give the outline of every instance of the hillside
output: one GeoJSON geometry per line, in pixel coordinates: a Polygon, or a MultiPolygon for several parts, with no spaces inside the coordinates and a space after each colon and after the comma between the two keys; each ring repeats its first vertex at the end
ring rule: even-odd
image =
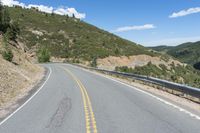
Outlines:
{"type": "Polygon", "coordinates": [[[19,48],[23,50],[27,56],[32,57],[32,59],[36,59],[36,57],[41,55],[40,50],[44,53],[49,53],[50,50],[51,60],[56,61],[60,60],[63,61],[72,61],[77,63],[81,63],[95,67],[104,68],[114,70],[129,72],[161,78],[184,84],[188,84],[196,87],[200,87],[199,80],[200,82],[199,76],[198,78],[199,73],[189,66],[188,66],[173,59],[164,53],[159,53],[149,49],[130,41],[123,39],[117,36],[102,30],[83,21],[72,17],[64,16],[53,14],[49,14],[40,12],[36,9],[23,9],[19,7],[7,7],[10,14],[11,20],[17,21],[20,30],[20,34],[18,35],[16,40],[19,48]]]}
{"type": "Polygon", "coordinates": [[[182,61],[183,62],[191,64],[194,64],[200,62],[200,40],[199,42],[191,43],[185,43],[175,47],[169,50],[167,53],[182,61]]]}
{"type": "Polygon", "coordinates": [[[67,58],[90,61],[95,58],[102,58],[110,56],[118,56],[125,55],[125,56],[142,54],[153,55],[155,54],[151,52],[146,48],[142,46],[121,38],[98,28],[75,18],[73,18],[66,16],[62,16],[54,14],[48,14],[39,12],[34,9],[24,9],[18,7],[14,8],[8,8],[12,19],[18,21],[20,29],[21,29],[21,33],[19,37],[19,41],[27,45],[26,46],[25,50],[33,53],[38,51],[42,46],[50,50],[52,56],[57,57],[63,58],[67,58]]]}
{"type": "Polygon", "coordinates": [[[166,53],[171,49],[174,47],[172,46],[164,46],[163,44],[163,46],[149,47],[148,48],[152,49],[159,52],[166,53]]]}
{"type": "MultiPolygon", "coordinates": [[[[32,88],[32,87],[40,81],[43,76],[44,72],[43,68],[39,67],[38,65],[32,64],[29,60],[28,56],[21,50],[11,45],[9,45],[9,47],[13,53],[13,57],[12,62],[10,62],[4,59],[0,53],[0,118],[1,118],[8,113],[9,109],[8,107],[14,106],[15,102],[23,97],[28,94],[28,93],[32,88]]],[[[4,48],[2,40],[2,36],[0,34],[0,52],[1,54],[4,49],[4,48]]]]}
{"type": "Polygon", "coordinates": [[[162,46],[154,47],[151,49],[157,50],[155,51],[165,52],[170,55],[178,59],[183,62],[193,65],[198,64],[200,61],[200,41],[192,43],[191,42],[182,44],[175,47],[168,47],[162,46]]]}
{"type": "Polygon", "coordinates": [[[104,69],[120,71],[121,72],[132,73],[136,74],[149,76],[167,80],[170,81],[189,85],[191,86],[200,88],[200,78],[199,76],[200,72],[196,70],[191,66],[180,62],[171,58],[167,58],[167,56],[156,57],[152,57],[147,55],[135,55],[137,56],[133,56],[125,57],[126,56],[118,57],[112,57],[112,56],[102,59],[98,59],[97,62],[97,67],[100,68],[104,69]]]}

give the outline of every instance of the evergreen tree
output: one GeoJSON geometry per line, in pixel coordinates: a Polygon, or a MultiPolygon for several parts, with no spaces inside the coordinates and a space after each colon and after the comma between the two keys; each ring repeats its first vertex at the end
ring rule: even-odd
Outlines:
{"type": "Polygon", "coordinates": [[[3,10],[3,6],[1,0],[0,1],[0,31],[2,31],[3,24],[2,23],[3,10]]]}
{"type": "Polygon", "coordinates": [[[91,63],[91,67],[95,67],[96,69],[97,65],[97,57],[94,57],[91,63]]]}
{"type": "Polygon", "coordinates": [[[41,63],[49,62],[50,60],[51,55],[50,54],[49,50],[46,48],[41,48],[38,53],[38,62],[41,63]]]}
{"type": "Polygon", "coordinates": [[[3,37],[3,47],[4,49],[1,54],[2,54],[2,57],[6,60],[10,62],[12,62],[12,60],[14,56],[8,44],[8,38],[5,34],[3,37]]]}
{"type": "Polygon", "coordinates": [[[6,34],[8,38],[9,39],[15,41],[17,38],[17,36],[20,32],[19,26],[17,22],[13,21],[15,22],[10,23],[9,27],[7,29],[6,34]]]}
{"type": "Polygon", "coordinates": [[[10,25],[10,17],[7,9],[4,8],[3,11],[3,22],[2,20],[3,26],[3,31],[4,33],[8,30],[7,29],[10,25]]]}
{"type": "Polygon", "coordinates": [[[74,13],[73,15],[72,13],[72,18],[76,18],[74,13]]]}
{"type": "Polygon", "coordinates": [[[9,13],[8,12],[6,8],[5,9],[1,1],[0,2],[0,31],[4,32],[5,33],[6,32],[8,27],[9,27],[10,21],[9,13]]]}

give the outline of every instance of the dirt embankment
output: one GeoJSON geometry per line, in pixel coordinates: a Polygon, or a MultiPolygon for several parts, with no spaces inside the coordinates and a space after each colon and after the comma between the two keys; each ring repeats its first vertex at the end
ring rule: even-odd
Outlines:
{"type": "MultiPolygon", "coordinates": [[[[33,64],[29,61],[28,56],[23,51],[11,46],[12,51],[14,55],[13,61],[12,63],[7,61],[2,58],[1,53],[0,56],[0,118],[4,117],[8,112],[7,108],[12,107],[15,103],[18,100],[22,98],[28,94],[28,93],[33,87],[36,84],[43,78],[44,73],[44,69],[41,67],[37,65],[33,64]]],[[[1,43],[0,41],[0,45],[2,45],[1,43]]]]}
{"type": "Polygon", "coordinates": [[[147,55],[137,55],[135,56],[128,56],[130,57],[124,56],[118,57],[110,56],[106,58],[97,60],[97,64],[98,68],[100,68],[110,70],[115,70],[115,67],[118,66],[127,66],[133,68],[135,68],[137,66],[144,66],[148,64],[150,62],[155,65],[159,67],[160,63],[161,64],[165,65],[168,69],[170,68],[172,63],[174,63],[176,65],[184,65],[180,62],[172,59],[171,58],[167,59],[162,59],[162,57],[154,57],[147,55]]]}

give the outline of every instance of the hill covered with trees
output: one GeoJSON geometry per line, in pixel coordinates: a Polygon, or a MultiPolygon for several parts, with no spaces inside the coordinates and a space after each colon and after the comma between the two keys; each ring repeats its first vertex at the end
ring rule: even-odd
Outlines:
{"type": "Polygon", "coordinates": [[[194,65],[195,68],[200,69],[200,41],[196,42],[192,43],[193,42],[185,43],[174,47],[160,46],[151,48],[153,49],[160,52],[164,52],[172,56],[185,63],[189,64],[194,65]]]}

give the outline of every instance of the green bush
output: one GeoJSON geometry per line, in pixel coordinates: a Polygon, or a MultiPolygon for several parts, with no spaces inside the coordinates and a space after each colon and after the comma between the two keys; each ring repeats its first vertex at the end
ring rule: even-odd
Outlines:
{"type": "Polygon", "coordinates": [[[12,62],[13,56],[13,54],[11,50],[5,50],[7,51],[3,51],[2,54],[3,58],[8,61],[11,62],[12,62]]]}
{"type": "Polygon", "coordinates": [[[95,67],[96,69],[97,65],[97,58],[96,57],[94,58],[93,59],[91,63],[91,67],[95,67]]]}
{"type": "Polygon", "coordinates": [[[17,39],[17,35],[20,33],[20,29],[17,22],[13,22],[11,23],[10,24],[10,25],[7,30],[6,32],[6,36],[7,36],[9,40],[11,40],[15,41],[17,39]]]}
{"type": "Polygon", "coordinates": [[[38,55],[38,62],[41,63],[49,62],[50,60],[50,56],[51,58],[49,50],[45,48],[43,48],[39,50],[38,55]]]}
{"type": "Polygon", "coordinates": [[[8,10],[3,6],[1,2],[0,3],[0,32],[1,30],[4,34],[6,32],[8,27],[9,27],[10,23],[10,19],[11,21],[10,16],[8,10]]]}

